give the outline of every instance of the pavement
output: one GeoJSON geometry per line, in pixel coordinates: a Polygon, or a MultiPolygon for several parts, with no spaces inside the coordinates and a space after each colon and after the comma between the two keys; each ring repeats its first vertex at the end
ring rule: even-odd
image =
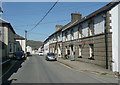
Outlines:
{"type": "Polygon", "coordinates": [[[87,72],[100,75],[109,75],[117,77],[115,74],[115,73],[108,69],[106,69],[100,66],[94,64],[78,61],[80,60],[74,61],[73,61],[61,58],[57,58],[59,59],[57,61],[69,67],[70,68],[81,71],[82,72],[87,72]]]}

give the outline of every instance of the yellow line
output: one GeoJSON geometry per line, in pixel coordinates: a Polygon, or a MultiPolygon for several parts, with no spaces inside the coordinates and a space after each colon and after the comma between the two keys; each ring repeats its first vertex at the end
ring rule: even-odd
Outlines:
{"type": "Polygon", "coordinates": [[[72,69],[72,68],[60,62],[58,63],[61,64],[61,65],[70,69],[72,69]]]}
{"type": "MultiPolygon", "coordinates": [[[[12,65],[11,65],[9,69],[1,76],[0,75],[0,79],[10,71],[11,69],[15,64],[14,64],[12,65]]],[[[16,63],[16,62],[15,61],[15,63],[16,63]]]]}

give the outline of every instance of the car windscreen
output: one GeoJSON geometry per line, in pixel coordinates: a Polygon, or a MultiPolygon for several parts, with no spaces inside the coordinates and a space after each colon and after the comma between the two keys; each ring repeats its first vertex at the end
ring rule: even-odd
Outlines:
{"type": "Polygon", "coordinates": [[[56,54],[52,53],[49,53],[46,55],[50,56],[54,56],[56,54]]]}

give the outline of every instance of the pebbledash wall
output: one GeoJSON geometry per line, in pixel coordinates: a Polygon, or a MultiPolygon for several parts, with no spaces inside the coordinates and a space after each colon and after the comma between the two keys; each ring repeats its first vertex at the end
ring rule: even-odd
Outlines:
{"type": "MultiPolygon", "coordinates": [[[[76,61],[77,60],[83,61],[88,63],[92,63],[103,67],[109,69],[113,70],[115,72],[120,72],[119,68],[118,68],[120,60],[118,56],[118,17],[118,8],[119,4],[111,3],[109,3],[109,4],[105,6],[105,8],[98,10],[94,14],[94,12],[87,16],[81,19],[83,20],[81,21],[80,22],[81,18],[79,21],[75,20],[73,23],[71,19],[71,21],[71,22],[61,28],[63,30],[54,33],[46,39],[48,40],[49,44],[47,44],[49,47],[49,52],[52,52],[57,54],[61,56],[58,57],[63,57],[64,59],[66,55],[73,56],[74,56],[76,61]],[[61,40],[58,41],[56,37],[58,33],[59,33],[62,32],[61,40]],[[100,11],[105,9],[106,7],[106,11],[104,11],[100,12],[100,11]],[[75,23],[78,22],[79,22],[80,23],[75,23]],[[58,52],[59,49],[59,54],[58,52]],[[91,16],[93,17],[90,17],[91,16]],[[89,17],[91,18],[88,18],[89,17]],[[89,19],[86,19],[87,18],[89,19]]],[[[76,16],[75,18],[76,19],[76,16]]]]}

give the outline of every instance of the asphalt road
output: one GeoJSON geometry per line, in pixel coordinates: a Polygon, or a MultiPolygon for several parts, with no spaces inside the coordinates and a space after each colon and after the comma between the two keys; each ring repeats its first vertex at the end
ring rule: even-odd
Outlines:
{"type": "MultiPolygon", "coordinates": [[[[6,83],[110,83],[110,81],[107,81],[99,76],[96,76],[88,73],[80,72],[77,71],[73,69],[71,69],[63,65],[56,61],[46,61],[44,57],[45,56],[41,56],[33,55],[35,56],[31,56],[26,59],[28,60],[22,61],[17,61],[13,67],[9,72],[8,74],[3,77],[3,82],[6,83]]],[[[115,83],[114,81],[113,83],[115,83]]]]}

